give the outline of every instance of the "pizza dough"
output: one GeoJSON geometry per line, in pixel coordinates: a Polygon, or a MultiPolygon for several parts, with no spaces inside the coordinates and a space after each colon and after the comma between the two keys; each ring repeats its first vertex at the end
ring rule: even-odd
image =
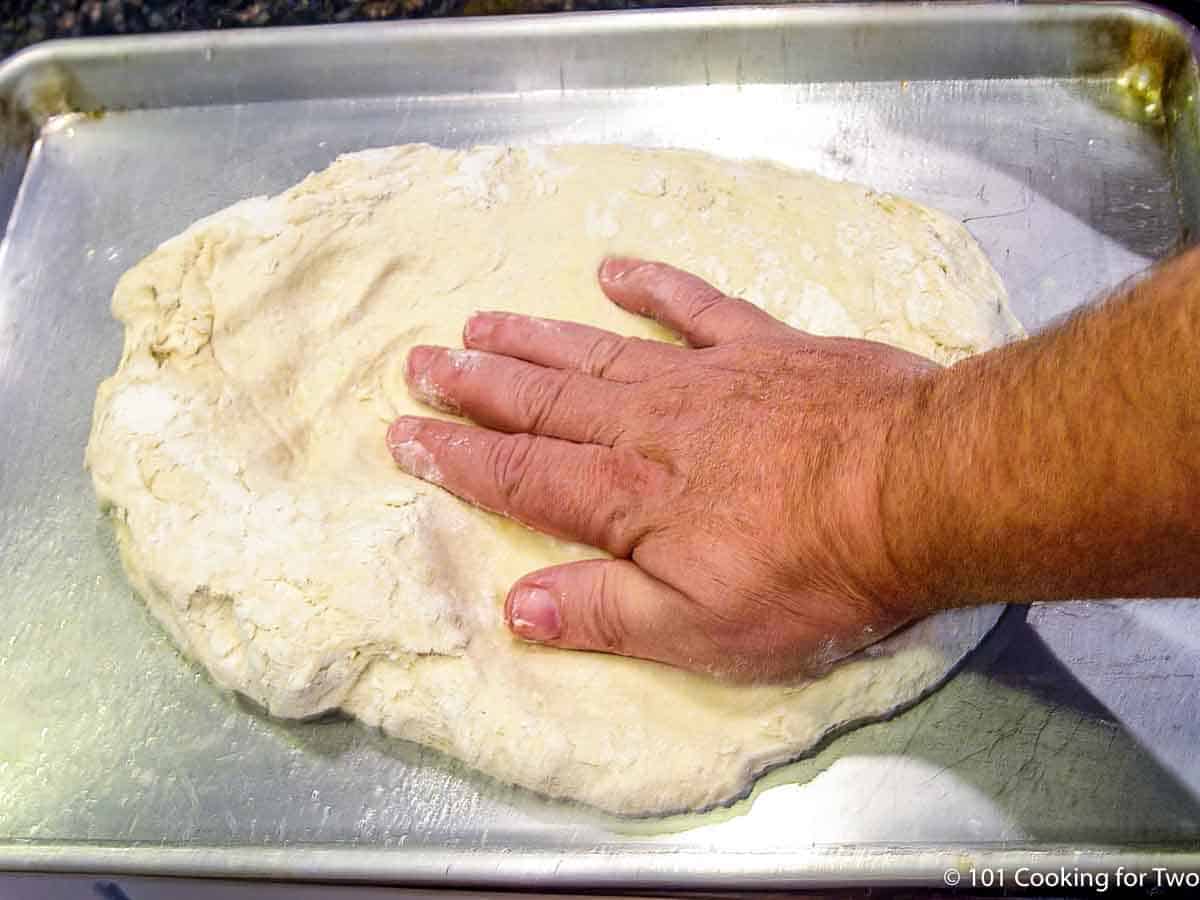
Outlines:
{"type": "Polygon", "coordinates": [[[593,146],[455,151],[412,145],[350,154],[277,197],[248,199],[197,223],[126,272],[113,295],[113,312],[127,330],[119,371],[100,386],[87,458],[100,501],[112,517],[128,577],[184,652],[204,665],[216,681],[283,717],[305,717],[340,708],[387,733],[438,748],[499,779],[628,815],[702,808],[735,797],[762,769],[803,752],[837,726],[886,714],[934,687],[995,621],[998,609],[972,609],[935,616],[871,648],[819,680],[788,686],[735,686],[649,662],[528,645],[512,638],[501,620],[504,595],[514,579],[537,567],[597,555],[483,512],[396,470],[385,445],[385,428],[398,414],[432,414],[409,398],[402,376],[406,352],[415,342],[456,345],[468,314],[489,307],[586,322],[627,334],[671,340],[657,325],[622,311],[602,296],[593,274],[605,253],[640,255],[683,266],[802,329],[885,341],[948,363],[1020,334],[998,277],[966,230],[945,216],[901,198],[760,162],[728,162],[699,153],[593,146]]]}

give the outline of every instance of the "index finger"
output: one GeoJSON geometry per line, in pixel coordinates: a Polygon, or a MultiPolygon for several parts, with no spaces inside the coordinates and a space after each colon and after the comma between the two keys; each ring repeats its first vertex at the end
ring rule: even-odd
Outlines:
{"type": "Polygon", "coordinates": [[[498,311],[481,311],[472,315],[464,328],[463,341],[465,347],[513,357],[543,366],[558,369],[579,371],[598,379],[627,383],[644,381],[685,360],[688,349],[666,342],[627,337],[602,329],[573,322],[539,318],[498,311]]]}
{"type": "Polygon", "coordinates": [[[388,430],[387,443],[395,462],[409,474],[438,485],[472,504],[514,518],[530,527],[564,539],[585,543],[626,558],[649,530],[641,497],[660,495],[670,474],[664,468],[632,451],[520,433],[507,434],[475,426],[418,417],[399,417],[388,430]]]}
{"type": "Polygon", "coordinates": [[[629,311],[652,318],[683,336],[692,347],[702,348],[786,329],[785,325],[748,301],[727,296],[715,287],[697,276],[664,263],[627,258],[609,257],[601,266],[598,274],[601,288],[610,299],[629,311]]]}

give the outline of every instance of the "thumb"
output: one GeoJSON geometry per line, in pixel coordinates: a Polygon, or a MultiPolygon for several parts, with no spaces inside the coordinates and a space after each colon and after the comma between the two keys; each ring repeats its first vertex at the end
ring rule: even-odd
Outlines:
{"type": "Polygon", "coordinates": [[[701,608],[685,595],[641,570],[636,564],[626,560],[588,560],[540,570],[520,579],[509,592],[505,608],[506,621],[513,632],[523,639],[561,648],[598,651],[655,660],[693,670],[711,670],[716,662],[716,646],[704,633],[701,608]]]}

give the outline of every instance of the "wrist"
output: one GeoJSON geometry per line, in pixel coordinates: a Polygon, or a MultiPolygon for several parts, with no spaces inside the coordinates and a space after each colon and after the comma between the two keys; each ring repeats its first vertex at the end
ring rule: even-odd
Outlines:
{"type": "Polygon", "coordinates": [[[892,409],[881,454],[879,504],[883,545],[896,580],[897,601],[909,605],[917,618],[944,608],[963,604],[962,588],[955,584],[944,527],[945,514],[950,510],[946,484],[941,483],[947,469],[936,456],[948,450],[942,434],[956,430],[947,417],[953,406],[944,399],[957,375],[955,367],[931,369],[912,380],[892,409]]]}

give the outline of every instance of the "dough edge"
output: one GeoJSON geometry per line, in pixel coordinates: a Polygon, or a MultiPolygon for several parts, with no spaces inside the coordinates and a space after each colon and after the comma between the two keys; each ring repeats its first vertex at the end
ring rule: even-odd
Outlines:
{"type": "MultiPolygon", "coordinates": [[[[606,771],[586,762],[548,772],[535,762],[523,767],[516,762],[510,746],[474,742],[478,734],[469,730],[447,733],[429,729],[412,710],[389,708],[377,683],[403,674],[418,694],[426,669],[471,658],[471,641],[458,648],[461,655],[417,655],[403,662],[379,657],[363,664],[335,701],[317,703],[325,708],[339,706],[369,725],[381,727],[388,734],[433,746],[492,776],[553,796],[567,796],[616,813],[634,815],[702,808],[733,799],[751,786],[751,779],[777,763],[802,756],[826,735],[850,724],[878,718],[906,706],[936,687],[997,621],[1002,607],[952,610],[916,624],[839,667],[826,678],[799,688],[803,691],[858,698],[853,706],[822,720],[792,722],[785,737],[752,750],[741,747],[728,759],[706,767],[702,778],[665,777],[663,772],[612,765],[606,771]],[[899,677],[890,683],[880,677],[879,659],[888,659],[886,669],[899,677]]],[[[223,668],[195,644],[195,629],[183,613],[191,603],[139,548],[123,522],[136,503],[97,476],[97,491],[117,522],[123,563],[132,583],[187,656],[201,659],[221,686],[243,693],[285,717],[295,713],[279,706],[243,672],[223,668]]],[[[272,199],[254,198],[199,221],[146,259],[179,247],[179,242],[223,227],[235,216],[271,217],[270,205],[285,195],[272,199]]],[[[113,394],[123,389],[126,358],[116,374],[100,388],[93,441],[113,394]]],[[[961,225],[934,211],[919,208],[942,228],[967,234],[961,225]]],[[[592,661],[587,664],[662,669],[654,664],[624,660],[592,661]]],[[[126,333],[127,344],[139,344],[138,326],[131,322],[126,333]]],[[[674,682],[695,677],[673,672],[659,674],[674,682]]],[[[985,258],[968,236],[968,245],[991,273],[985,258]]],[[[653,155],[688,154],[688,151],[645,151],[653,155]]],[[[538,648],[521,648],[521,653],[556,653],[538,648]]],[[[839,704],[832,700],[826,706],[837,711],[839,704]]],[[[96,452],[89,443],[89,463],[96,452]]],[[[361,154],[341,159],[373,157],[361,154]]]]}

